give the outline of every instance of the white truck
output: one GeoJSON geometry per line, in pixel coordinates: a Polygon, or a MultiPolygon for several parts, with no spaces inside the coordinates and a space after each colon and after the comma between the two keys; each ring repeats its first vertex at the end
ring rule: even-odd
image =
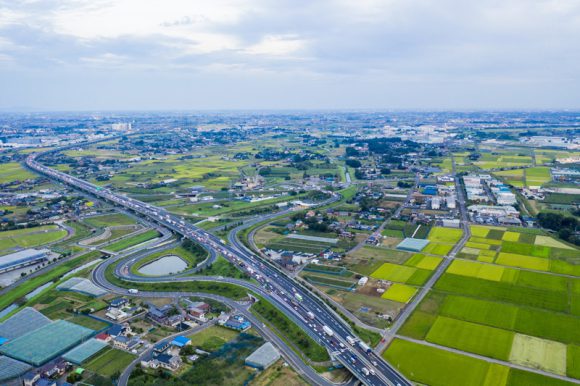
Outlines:
{"type": "Polygon", "coordinates": [[[309,319],[314,320],[315,318],[315,316],[313,312],[309,311],[308,313],[307,311],[307,315],[309,319]]]}
{"type": "Polygon", "coordinates": [[[138,289],[130,289],[127,291],[131,294],[137,294],[139,292],[138,289]]]}
{"type": "Polygon", "coordinates": [[[356,344],[356,339],[351,336],[347,336],[346,339],[348,343],[354,346],[355,342],[356,344]]]}
{"type": "Polygon", "coordinates": [[[360,342],[359,340],[358,345],[364,352],[368,354],[372,352],[372,350],[368,345],[361,341],[360,342]]]}
{"type": "Polygon", "coordinates": [[[362,370],[363,374],[367,376],[370,374],[369,370],[365,367],[363,367],[362,370]]]}
{"type": "Polygon", "coordinates": [[[322,327],[324,332],[327,334],[327,335],[332,337],[334,335],[334,331],[327,326],[326,325],[322,327]]]}

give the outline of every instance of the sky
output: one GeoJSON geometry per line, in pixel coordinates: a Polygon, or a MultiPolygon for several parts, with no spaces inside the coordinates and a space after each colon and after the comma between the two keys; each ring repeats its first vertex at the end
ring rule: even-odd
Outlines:
{"type": "Polygon", "coordinates": [[[421,110],[550,109],[580,109],[580,0],[168,0],[0,0],[0,110],[92,110],[314,109],[417,109],[421,110]]]}

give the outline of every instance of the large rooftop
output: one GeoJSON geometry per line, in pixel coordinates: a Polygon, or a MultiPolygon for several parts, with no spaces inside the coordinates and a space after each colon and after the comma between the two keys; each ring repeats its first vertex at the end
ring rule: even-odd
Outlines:
{"type": "Polygon", "coordinates": [[[27,249],[25,250],[19,251],[8,255],[0,256],[0,269],[12,266],[13,265],[22,263],[40,258],[51,252],[47,249],[27,249]]]}

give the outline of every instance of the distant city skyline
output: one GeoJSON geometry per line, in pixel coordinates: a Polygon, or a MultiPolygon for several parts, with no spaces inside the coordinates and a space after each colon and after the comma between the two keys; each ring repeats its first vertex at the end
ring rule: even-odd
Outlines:
{"type": "Polygon", "coordinates": [[[0,111],[35,110],[80,111],[151,110],[290,110],[294,109],[367,110],[457,110],[580,109],[580,2],[573,0],[482,0],[477,2],[453,0],[430,1],[408,0],[311,1],[219,0],[208,2],[181,0],[155,1],[122,0],[0,1],[0,111]]]}

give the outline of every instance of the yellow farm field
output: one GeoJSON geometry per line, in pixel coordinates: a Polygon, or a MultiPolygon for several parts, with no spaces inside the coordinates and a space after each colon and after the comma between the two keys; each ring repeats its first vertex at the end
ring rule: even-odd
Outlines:
{"type": "Polygon", "coordinates": [[[522,365],[528,367],[540,369],[562,375],[566,375],[566,362],[567,346],[562,343],[521,334],[516,334],[514,338],[510,355],[510,362],[522,365]]]}
{"type": "Polygon", "coordinates": [[[417,291],[415,287],[408,286],[403,284],[395,283],[381,296],[384,299],[390,300],[402,303],[406,303],[414,296],[417,291]]]}
{"type": "Polygon", "coordinates": [[[496,261],[497,264],[529,269],[541,271],[549,271],[550,265],[550,261],[549,259],[530,256],[508,253],[500,252],[498,257],[496,261]]]}
{"type": "Polygon", "coordinates": [[[574,248],[555,239],[551,237],[547,236],[538,235],[535,239],[535,244],[538,245],[556,248],[574,250],[574,248]]]}
{"type": "Polygon", "coordinates": [[[496,281],[501,281],[503,275],[505,270],[504,267],[496,266],[496,265],[480,263],[466,260],[454,260],[447,270],[448,273],[464,276],[474,277],[487,280],[496,281]]]}

